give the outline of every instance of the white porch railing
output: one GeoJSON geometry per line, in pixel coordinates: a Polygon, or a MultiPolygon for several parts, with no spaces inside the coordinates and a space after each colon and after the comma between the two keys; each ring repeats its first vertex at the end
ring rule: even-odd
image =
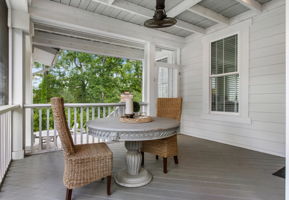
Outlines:
{"type": "Polygon", "coordinates": [[[19,106],[0,106],[0,186],[1,184],[10,164],[12,157],[12,114],[14,109],[19,108],[19,106]]]}
{"type": "MultiPolygon", "coordinates": [[[[29,105],[24,105],[26,113],[31,112],[31,118],[30,123],[31,130],[28,132],[26,128],[25,151],[26,154],[31,154],[40,153],[59,150],[61,149],[61,143],[56,130],[53,119],[51,108],[51,104],[33,104],[29,105]]],[[[124,111],[125,103],[77,103],[75,104],[65,104],[65,110],[67,118],[68,126],[71,132],[74,144],[81,144],[102,142],[101,139],[96,138],[91,136],[87,134],[86,122],[97,118],[114,117],[123,115],[124,111]]],[[[146,104],[141,102],[141,111],[144,111],[146,104]]],[[[25,121],[29,123],[29,119],[25,121]]]]}

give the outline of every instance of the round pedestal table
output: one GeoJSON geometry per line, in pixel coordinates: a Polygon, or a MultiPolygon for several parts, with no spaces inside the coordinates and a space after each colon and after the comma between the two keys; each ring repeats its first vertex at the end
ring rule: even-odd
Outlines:
{"type": "Polygon", "coordinates": [[[143,186],[149,183],[152,179],[152,174],[144,168],[141,168],[141,162],[142,156],[140,152],[142,141],[160,139],[169,137],[175,135],[178,130],[180,125],[179,121],[167,118],[163,118],[155,117],[152,122],[146,123],[124,123],[119,121],[119,118],[105,118],[101,119],[91,120],[87,122],[88,133],[96,137],[110,141],[124,141],[127,152],[125,157],[126,161],[127,168],[123,170],[116,173],[115,178],[116,183],[123,186],[128,187],[138,187],[143,186]]]}

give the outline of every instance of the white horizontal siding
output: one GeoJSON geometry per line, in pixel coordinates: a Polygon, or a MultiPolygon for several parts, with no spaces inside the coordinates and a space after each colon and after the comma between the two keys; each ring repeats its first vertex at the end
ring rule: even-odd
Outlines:
{"type": "Polygon", "coordinates": [[[267,66],[260,68],[252,68],[250,69],[250,73],[251,77],[258,76],[268,75],[277,74],[284,74],[285,72],[286,71],[284,67],[284,62],[283,64],[279,64],[267,66]],[[274,68],[274,70],[271,69],[274,68]]]}
{"type": "Polygon", "coordinates": [[[183,104],[183,110],[181,132],[185,134],[229,144],[246,148],[276,155],[285,156],[285,146],[285,6],[280,6],[255,17],[252,20],[252,24],[250,28],[250,44],[249,89],[249,116],[252,121],[252,124],[228,123],[224,121],[215,121],[202,118],[203,72],[202,43],[200,38],[190,41],[182,50],[182,63],[184,67],[182,69],[181,93],[184,99],[183,104]]]}

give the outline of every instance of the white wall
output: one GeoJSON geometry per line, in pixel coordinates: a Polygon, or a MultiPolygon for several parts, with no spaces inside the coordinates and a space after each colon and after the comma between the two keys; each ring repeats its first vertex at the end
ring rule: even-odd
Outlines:
{"type": "Polygon", "coordinates": [[[202,38],[198,37],[190,40],[182,50],[182,70],[181,93],[184,99],[182,121],[181,132],[185,134],[246,148],[259,151],[281,156],[285,156],[285,4],[265,11],[261,14],[252,18],[252,23],[250,27],[250,39],[249,82],[249,116],[251,120],[251,124],[245,124],[211,120],[202,118],[203,106],[203,77],[203,53],[202,38]]]}

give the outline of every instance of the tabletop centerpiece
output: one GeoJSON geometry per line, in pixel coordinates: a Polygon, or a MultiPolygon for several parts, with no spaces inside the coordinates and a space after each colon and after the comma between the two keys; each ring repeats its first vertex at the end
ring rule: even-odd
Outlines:
{"type": "Polygon", "coordinates": [[[153,121],[152,117],[148,116],[147,117],[144,113],[140,114],[139,113],[140,109],[140,105],[138,102],[134,102],[133,99],[133,95],[129,92],[123,92],[125,93],[121,94],[121,102],[125,102],[125,111],[124,116],[122,116],[120,117],[120,121],[126,123],[146,123],[151,122],[153,121]]]}

